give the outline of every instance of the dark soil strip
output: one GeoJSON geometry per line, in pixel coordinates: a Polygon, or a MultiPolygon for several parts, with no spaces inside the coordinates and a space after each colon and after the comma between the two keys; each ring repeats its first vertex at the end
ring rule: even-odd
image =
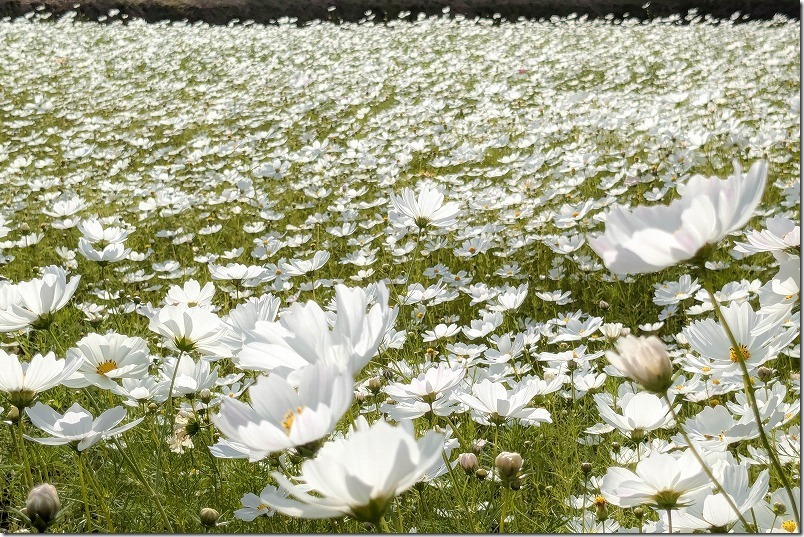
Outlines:
{"type": "Polygon", "coordinates": [[[699,15],[727,19],[738,11],[742,14],[738,20],[767,20],[778,14],[800,21],[800,6],[797,0],[654,0],[645,8],[646,0],[293,0],[0,0],[0,17],[17,17],[35,10],[40,10],[58,16],[70,11],[77,11],[77,20],[113,20],[121,18],[142,18],[149,22],[168,20],[225,24],[250,20],[259,23],[270,23],[282,17],[297,18],[299,24],[313,20],[320,20],[356,22],[366,19],[379,22],[398,18],[400,13],[410,12],[403,18],[414,19],[420,13],[439,15],[448,7],[450,15],[516,20],[520,17],[536,19],[575,14],[597,18],[612,14],[616,18],[633,17],[644,20],[676,14],[682,15],[680,23],[685,23],[684,17],[690,9],[696,8],[699,15]],[[120,12],[112,17],[106,17],[112,8],[120,12]]]}

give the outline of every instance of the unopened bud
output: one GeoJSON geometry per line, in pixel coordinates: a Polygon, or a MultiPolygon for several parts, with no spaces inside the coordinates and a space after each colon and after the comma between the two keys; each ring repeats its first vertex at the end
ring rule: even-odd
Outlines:
{"type": "Polygon", "coordinates": [[[53,522],[61,506],[60,500],[56,489],[53,485],[45,483],[35,487],[29,492],[25,507],[26,513],[32,524],[40,533],[44,532],[53,522]]]}
{"type": "Polygon", "coordinates": [[[774,515],[779,516],[783,515],[787,512],[787,508],[784,504],[780,502],[777,502],[773,504],[772,508],[774,515]]]}
{"type": "Polygon", "coordinates": [[[199,397],[201,401],[205,404],[209,403],[212,398],[212,393],[207,387],[199,392],[199,397]]]}
{"type": "Polygon", "coordinates": [[[220,516],[218,511],[212,508],[202,508],[200,512],[200,518],[201,524],[207,527],[215,527],[220,516]]]}
{"type": "Polygon", "coordinates": [[[382,378],[378,377],[372,377],[368,382],[367,386],[369,391],[375,395],[379,392],[382,387],[382,378]]]}
{"type": "Polygon", "coordinates": [[[613,451],[617,452],[620,450],[621,446],[619,442],[612,442],[611,446],[612,450],[613,451]]]}
{"type": "Polygon", "coordinates": [[[757,375],[761,381],[766,382],[771,379],[773,375],[773,371],[768,367],[762,366],[757,371],[757,375]]]}
{"type": "Polygon", "coordinates": [[[619,371],[641,385],[649,391],[656,393],[665,393],[672,384],[673,368],[665,344],[657,336],[643,337],[626,336],[618,339],[615,344],[617,352],[606,351],[606,359],[619,371]]]}
{"type": "Polygon", "coordinates": [[[19,408],[15,406],[11,406],[7,414],[7,417],[11,422],[16,423],[19,418],[20,415],[19,408]]]}
{"type": "Polygon", "coordinates": [[[588,462],[585,462],[581,464],[581,469],[584,474],[587,475],[591,472],[593,468],[592,464],[588,462]]]}
{"type": "Polygon", "coordinates": [[[468,474],[474,473],[478,470],[479,466],[479,462],[477,457],[475,453],[461,453],[458,458],[459,464],[464,471],[468,474]]]}
{"type": "Polygon", "coordinates": [[[634,517],[635,516],[638,520],[642,519],[644,515],[644,511],[642,507],[638,507],[633,510],[634,517]]]}
{"type": "Polygon", "coordinates": [[[607,309],[610,307],[609,303],[603,300],[600,300],[598,304],[599,308],[603,309],[607,309]]]}
{"type": "Polygon", "coordinates": [[[504,480],[510,480],[516,478],[523,465],[523,459],[519,453],[511,452],[501,452],[495,459],[495,466],[498,470],[500,477],[504,480]]]}
{"type": "Polygon", "coordinates": [[[157,404],[152,402],[148,406],[148,410],[153,413],[154,413],[158,410],[158,406],[157,404]]]}
{"type": "Polygon", "coordinates": [[[488,471],[482,468],[479,468],[479,469],[475,471],[475,475],[478,479],[483,480],[488,476],[488,471]]]}

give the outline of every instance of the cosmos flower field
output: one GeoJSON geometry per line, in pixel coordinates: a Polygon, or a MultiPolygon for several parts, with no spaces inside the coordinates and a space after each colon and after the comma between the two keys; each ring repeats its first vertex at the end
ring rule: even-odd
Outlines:
{"type": "Polygon", "coordinates": [[[207,25],[113,20],[103,24],[35,15],[0,22],[0,448],[2,529],[63,532],[725,532],[800,531],[800,153],[799,21],[742,22],[679,16],[648,21],[572,18],[513,22],[435,18],[374,24],[207,25]]]}

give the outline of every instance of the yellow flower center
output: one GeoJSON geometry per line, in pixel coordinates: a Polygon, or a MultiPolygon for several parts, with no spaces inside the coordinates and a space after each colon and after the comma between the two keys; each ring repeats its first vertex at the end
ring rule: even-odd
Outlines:
{"type": "Polygon", "coordinates": [[[735,363],[741,359],[749,360],[750,354],[746,346],[742,344],[738,344],[738,350],[735,350],[735,348],[730,348],[729,355],[730,360],[735,363]]]}
{"type": "Polygon", "coordinates": [[[787,520],[783,522],[782,521],[781,527],[786,531],[792,533],[796,531],[797,530],[797,526],[794,520],[787,520]]]}
{"type": "Polygon", "coordinates": [[[96,369],[96,372],[101,375],[105,375],[109,372],[118,368],[118,364],[112,360],[108,360],[99,364],[96,369]]]}
{"type": "Polygon", "coordinates": [[[605,498],[599,495],[594,498],[594,499],[593,503],[596,508],[605,506],[608,502],[605,498]]]}
{"type": "Polygon", "coordinates": [[[295,419],[296,415],[300,415],[303,410],[303,406],[299,406],[294,409],[289,410],[285,415],[281,423],[287,434],[289,434],[293,423],[295,419]]]}

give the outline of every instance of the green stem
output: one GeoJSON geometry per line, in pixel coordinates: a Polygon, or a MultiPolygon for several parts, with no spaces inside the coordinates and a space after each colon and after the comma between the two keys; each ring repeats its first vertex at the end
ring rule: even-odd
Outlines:
{"type": "Polygon", "coordinates": [[[88,474],[88,480],[91,488],[101,506],[106,520],[107,529],[109,533],[115,533],[111,519],[111,513],[106,500],[100,489],[91,469],[88,465],[88,461],[86,459],[85,451],[79,453],[79,465],[84,465],[88,474]]]}
{"type": "Polygon", "coordinates": [[[672,534],[673,533],[672,520],[672,510],[671,508],[667,508],[666,510],[668,518],[668,533],[672,534]]]}
{"type": "Polygon", "coordinates": [[[738,360],[742,373],[744,384],[744,390],[749,401],[759,432],[759,437],[771,461],[772,465],[783,484],[791,504],[797,527],[801,527],[798,504],[793,494],[791,486],[775,451],[770,444],[763,426],[750,375],[747,366],[745,353],[735,337],[723,314],[720,305],[716,299],[708,281],[704,281],[704,287],[708,293],[718,317],[727,335],[738,360]]]}
{"type": "Polygon", "coordinates": [[[703,470],[715,486],[717,490],[721,493],[728,504],[743,525],[746,531],[748,531],[748,524],[739,509],[735,504],[731,496],[727,494],[725,490],[708,467],[703,459],[686,433],[682,425],[678,416],[675,411],[669,398],[665,392],[662,397],[668,406],[670,413],[675,421],[682,436],[696,459],[703,470]]]}
{"type": "Polygon", "coordinates": [[[24,475],[25,485],[28,491],[33,487],[33,480],[30,467],[30,463],[27,455],[27,451],[25,445],[24,436],[23,409],[20,409],[18,417],[18,433],[19,447],[24,466],[24,475]]]}
{"type": "Polygon", "coordinates": [[[500,514],[500,518],[498,527],[498,531],[500,534],[505,533],[505,524],[507,512],[509,495],[508,493],[507,486],[503,486],[501,490],[501,498],[502,502],[500,514]]]}
{"type": "Polygon", "coordinates": [[[381,532],[384,533],[391,533],[391,530],[387,522],[384,517],[384,515],[381,515],[379,519],[379,527],[381,532]]]}
{"type": "Polygon", "coordinates": [[[91,522],[91,518],[88,499],[87,489],[85,480],[84,476],[83,465],[80,459],[80,453],[79,456],[79,465],[78,463],[79,478],[81,486],[82,497],[84,505],[85,514],[86,532],[89,533],[92,531],[91,522]]]}
{"type": "Polygon", "coordinates": [[[144,476],[139,468],[130,458],[119,442],[118,438],[113,438],[112,440],[116,446],[126,462],[149,493],[153,499],[163,519],[169,533],[173,533],[172,525],[158,497],[153,489],[144,476]]]}

